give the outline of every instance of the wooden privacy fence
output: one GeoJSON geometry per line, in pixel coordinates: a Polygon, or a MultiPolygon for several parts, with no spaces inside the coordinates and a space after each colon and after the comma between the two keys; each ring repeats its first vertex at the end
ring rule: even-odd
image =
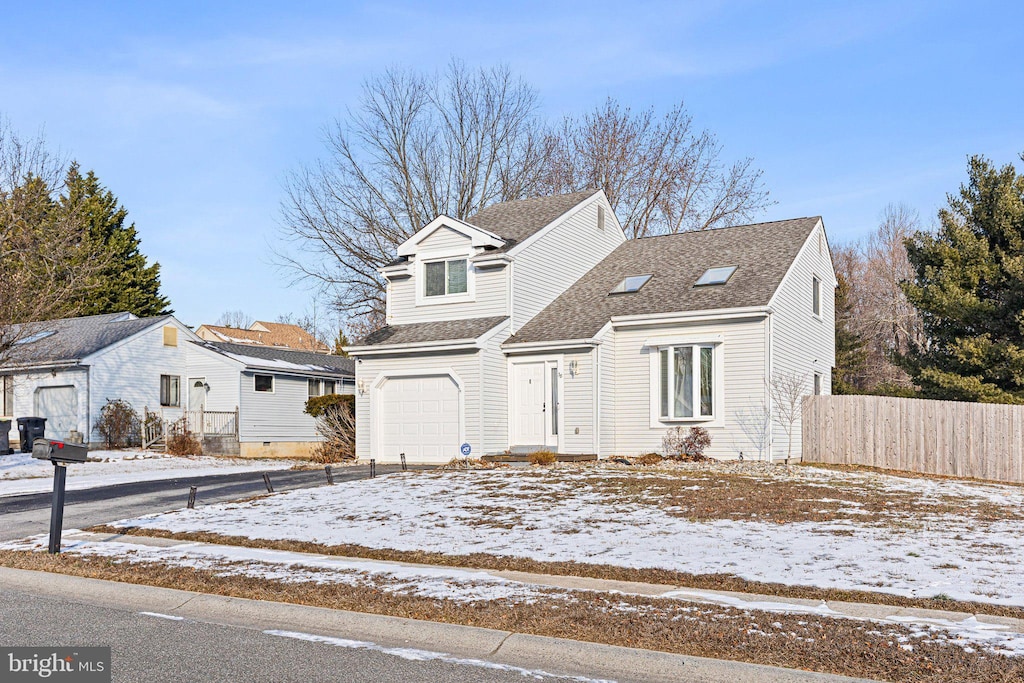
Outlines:
{"type": "Polygon", "coordinates": [[[860,465],[903,471],[1024,483],[1024,406],[913,399],[879,396],[810,396],[804,400],[802,418],[802,455],[805,462],[860,465]]]}

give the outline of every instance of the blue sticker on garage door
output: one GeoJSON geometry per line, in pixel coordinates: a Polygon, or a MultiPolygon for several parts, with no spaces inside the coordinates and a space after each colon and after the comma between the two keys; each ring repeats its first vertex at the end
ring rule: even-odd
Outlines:
{"type": "Polygon", "coordinates": [[[471,447],[469,443],[463,443],[460,448],[460,450],[463,456],[468,457],[471,452],[471,447]]]}

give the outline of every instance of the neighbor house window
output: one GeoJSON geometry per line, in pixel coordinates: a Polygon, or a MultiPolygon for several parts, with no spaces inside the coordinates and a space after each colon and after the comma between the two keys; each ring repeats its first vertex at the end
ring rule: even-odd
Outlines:
{"type": "Polygon", "coordinates": [[[272,375],[268,375],[256,374],[254,377],[254,388],[256,392],[273,392],[274,379],[272,375]]]}
{"type": "Polygon", "coordinates": [[[310,398],[320,396],[320,381],[316,379],[308,379],[308,395],[310,398]]]}
{"type": "Polygon", "coordinates": [[[170,326],[165,326],[163,329],[163,345],[175,347],[178,345],[178,331],[176,327],[170,326]]]}
{"type": "Polygon", "coordinates": [[[822,375],[819,373],[814,373],[813,378],[813,395],[822,395],[822,375]]]}
{"type": "Polygon", "coordinates": [[[160,405],[167,407],[176,407],[180,406],[180,376],[164,375],[160,375],[160,405]]]}
{"type": "Polygon", "coordinates": [[[662,348],[659,352],[660,417],[666,420],[695,418],[709,418],[714,416],[715,406],[714,347],[709,345],[688,345],[662,348]]]}
{"type": "Polygon", "coordinates": [[[813,314],[820,316],[821,314],[821,285],[820,280],[816,275],[812,279],[812,298],[813,314]]]}
{"type": "Polygon", "coordinates": [[[450,260],[428,262],[424,264],[425,292],[426,297],[462,294],[468,292],[467,269],[467,260],[463,258],[450,260]]]}
{"type": "Polygon", "coordinates": [[[605,210],[603,206],[598,206],[597,219],[598,230],[604,230],[605,226],[605,210]]]}
{"type": "Polygon", "coordinates": [[[323,395],[331,395],[336,393],[336,385],[335,381],[325,380],[323,382],[323,395]]]}

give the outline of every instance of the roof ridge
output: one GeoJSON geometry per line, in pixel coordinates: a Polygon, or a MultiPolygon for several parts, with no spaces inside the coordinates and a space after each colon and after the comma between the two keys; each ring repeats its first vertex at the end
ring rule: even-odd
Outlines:
{"type": "Polygon", "coordinates": [[[628,240],[627,243],[633,241],[672,237],[678,237],[683,235],[702,234],[739,228],[745,228],[771,225],[775,224],[814,219],[821,220],[823,216],[817,215],[815,216],[804,216],[791,218],[757,222],[692,230],[686,230],[678,232],[656,235],[649,235],[628,240]]]}

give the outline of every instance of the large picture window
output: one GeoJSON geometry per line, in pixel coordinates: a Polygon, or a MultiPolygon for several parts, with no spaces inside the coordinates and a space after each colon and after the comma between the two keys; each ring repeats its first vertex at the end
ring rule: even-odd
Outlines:
{"type": "Polygon", "coordinates": [[[715,348],[711,345],[682,345],[662,348],[659,351],[660,417],[665,420],[704,418],[712,418],[715,414],[715,348]]]}
{"type": "Polygon", "coordinates": [[[468,292],[467,267],[467,260],[462,258],[443,261],[432,261],[424,264],[425,296],[429,297],[462,294],[468,292]]]}

